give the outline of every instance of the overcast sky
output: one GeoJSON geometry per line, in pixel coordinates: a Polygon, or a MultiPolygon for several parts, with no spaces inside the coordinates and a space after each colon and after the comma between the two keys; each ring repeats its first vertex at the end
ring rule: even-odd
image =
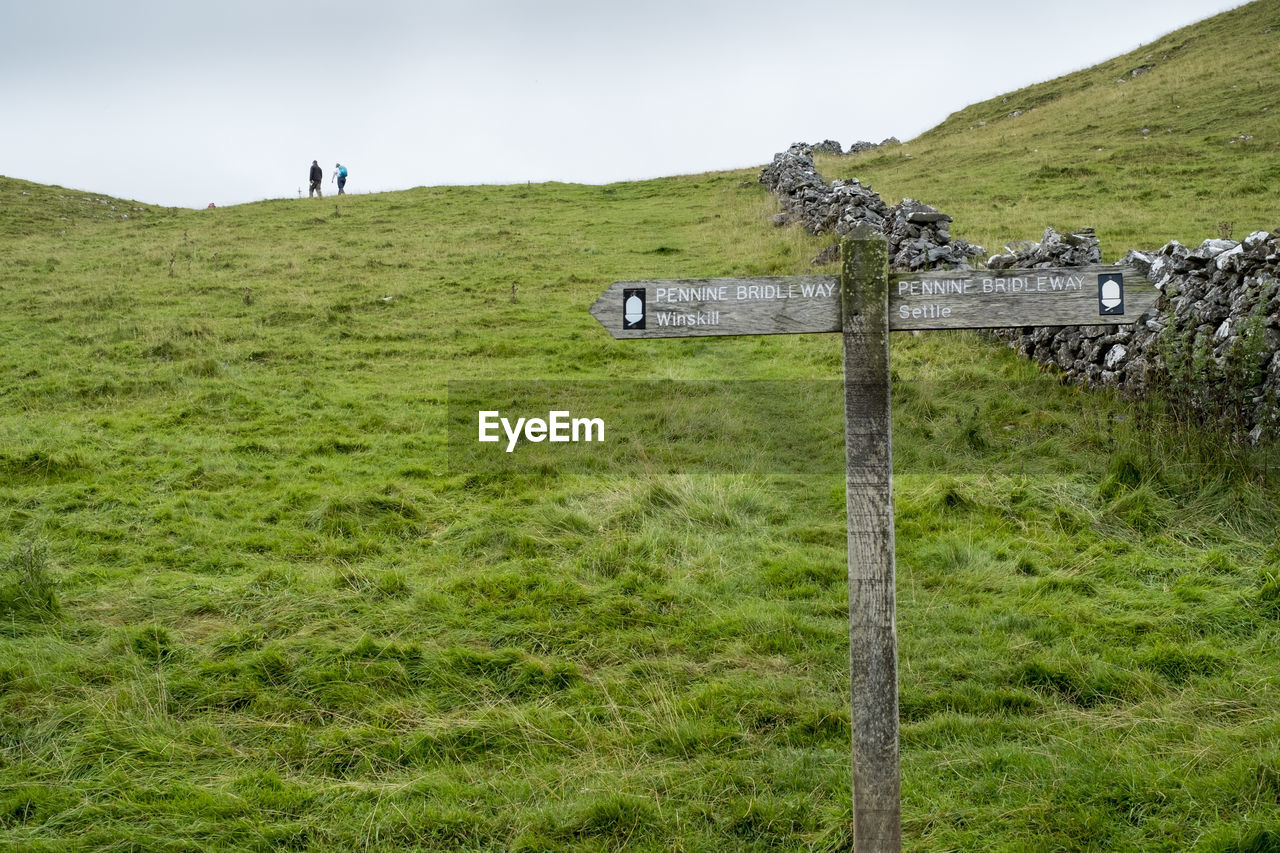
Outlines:
{"type": "Polygon", "coordinates": [[[324,167],[326,192],[335,161],[350,166],[349,191],[366,192],[424,185],[558,181],[601,183],[762,165],[793,141],[910,139],[971,103],[1095,64],[1236,5],[1222,0],[1074,0],[1056,3],[971,0],[761,2],[757,0],[307,0],[17,0],[6,5],[0,83],[6,102],[0,126],[0,174],[157,204],[198,207],[298,196],[313,158],[324,167]]]}

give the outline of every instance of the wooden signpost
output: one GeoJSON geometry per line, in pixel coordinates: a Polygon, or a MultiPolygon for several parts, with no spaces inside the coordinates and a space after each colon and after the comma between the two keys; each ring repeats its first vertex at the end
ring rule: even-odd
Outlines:
{"type": "Polygon", "coordinates": [[[895,582],[889,380],[889,331],[909,330],[1132,323],[1153,304],[1158,292],[1137,270],[1119,265],[1023,270],[889,274],[887,242],[879,232],[862,225],[842,243],[842,275],[753,278],[615,282],[590,309],[614,338],[640,338],[838,332],[843,336],[846,439],[846,489],[850,632],[854,838],[856,853],[897,853],[901,850],[895,582]]]}

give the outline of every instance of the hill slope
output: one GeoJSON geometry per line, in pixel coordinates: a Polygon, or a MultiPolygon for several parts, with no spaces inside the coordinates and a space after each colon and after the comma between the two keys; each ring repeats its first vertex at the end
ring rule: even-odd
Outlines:
{"type": "Polygon", "coordinates": [[[50,186],[0,176],[0,236],[12,237],[63,232],[81,222],[123,221],[144,219],[157,210],[154,206],[56,186],[50,186]]]}
{"type": "Polygon", "coordinates": [[[892,202],[903,195],[925,201],[956,216],[955,233],[996,252],[1007,240],[1036,239],[1046,225],[1064,230],[1096,225],[1107,257],[1119,257],[1130,248],[1155,248],[1174,238],[1192,245],[1229,229],[1239,236],[1280,226],[1275,190],[1280,183],[1280,103],[1280,1],[1259,0],[1167,36],[1114,60],[967,107],[902,147],[819,161],[826,177],[859,177],[892,202]]]}

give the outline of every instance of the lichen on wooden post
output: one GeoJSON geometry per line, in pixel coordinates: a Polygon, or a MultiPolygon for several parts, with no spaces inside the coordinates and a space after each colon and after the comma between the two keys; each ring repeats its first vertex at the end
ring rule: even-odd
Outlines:
{"type": "Polygon", "coordinates": [[[856,853],[899,853],[901,846],[894,545],[893,529],[888,328],[888,246],[882,234],[866,226],[858,226],[842,244],[841,320],[843,336],[846,432],[846,486],[848,535],[854,837],[856,853]]]}

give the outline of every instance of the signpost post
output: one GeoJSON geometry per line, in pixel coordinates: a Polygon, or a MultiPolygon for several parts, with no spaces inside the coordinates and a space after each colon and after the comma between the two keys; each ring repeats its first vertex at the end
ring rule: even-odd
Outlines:
{"type": "Polygon", "coordinates": [[[798,333],[841,333],[843,338],[846,444],[846,489],[850,632],[854,838],[856,853],[899,853],[901,848],[896,628],[888,333],[903,330],[1089,325],[1133,322],[1153,304],[1158,291],[1136,270],[1122,265],[997,271],[945,271],[889,275],[887,242],[878,231],[859,225],[842,244],[842,275],[615,282],[590,309],[615,339],[798,333]]]}
{"type": "Polygon", "coordinates": [[[843,246],[841,288],[846,448],[846,492],[852,723],[852,779],[855,851],[900,851],[900,808],[895,581],[892,481],[887,242],[862,233],[843,246]]]}

